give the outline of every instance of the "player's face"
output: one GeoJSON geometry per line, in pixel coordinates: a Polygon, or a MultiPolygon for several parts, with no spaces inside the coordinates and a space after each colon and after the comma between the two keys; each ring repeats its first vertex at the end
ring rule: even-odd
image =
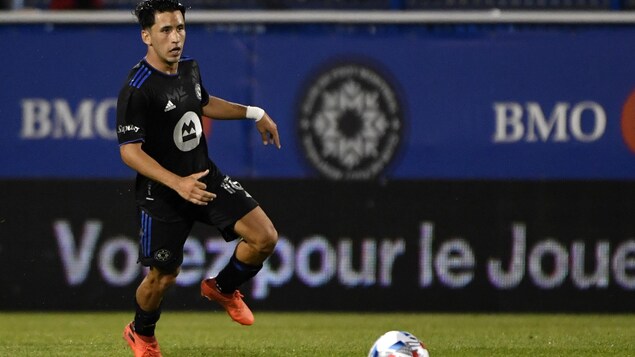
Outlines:
{"type": "Polygon", "coordinates": [[[184,44],[186,35],[184,18],[180,11],[164,12],[155,14],[155,24],[148,30],[142,30],[142,39],[148,46],[148,51],[147,60],[154,66],[160,66],[156,69],[169,71],[175,69],[182,54],[184,44]]]}

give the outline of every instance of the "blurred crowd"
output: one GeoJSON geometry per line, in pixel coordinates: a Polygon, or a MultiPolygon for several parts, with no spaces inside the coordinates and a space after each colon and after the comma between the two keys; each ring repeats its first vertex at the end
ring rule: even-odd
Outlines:
{"type": "MultiPolygon", "coordinates": [[[[193,9],[260,10],[328,9],[361,10],[460,10],[497,8],[502,9],[527,10],[626,10],[635,9],[635,0],[189,0],[186,4],[193,9]]],[[[28,8],[61,10],[76,9],[130,9],[136,4],[138,0],[0,0],[0,9],[19,9],[28,8]]]]}

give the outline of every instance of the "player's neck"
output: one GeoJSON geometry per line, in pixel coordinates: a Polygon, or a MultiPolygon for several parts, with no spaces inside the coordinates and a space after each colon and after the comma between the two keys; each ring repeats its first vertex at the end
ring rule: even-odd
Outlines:
{"type": "Polygon", "coordinates": [[[178,70],[178,62],[170,63],[160,60],[157,56],[153,56],[152,53],[148,53],[145,58],[146,62],[152,66],[155,69],[166,74],[171,75],[176,74],[178,70]]]}

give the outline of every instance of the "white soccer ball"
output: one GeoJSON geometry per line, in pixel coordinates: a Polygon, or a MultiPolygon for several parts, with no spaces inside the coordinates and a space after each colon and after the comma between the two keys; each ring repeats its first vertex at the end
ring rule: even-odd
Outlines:
{"type": "Polygon", "coordinates": [[[429,354],[424,344],[416,337],[409,332],[401,331],[389,331],[376,340],[369,352],[368,357],[429,357],[429,354]]]}

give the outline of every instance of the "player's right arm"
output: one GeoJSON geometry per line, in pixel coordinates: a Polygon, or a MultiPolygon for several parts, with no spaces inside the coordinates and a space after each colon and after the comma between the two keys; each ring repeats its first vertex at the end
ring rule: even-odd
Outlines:
{"type": "Polygon", "coordinates": [[[190,202],[199,205],[206,205],[217,196],[213,193],[206,191],[207,186],[202,182],[198,180],[207,175],[209,170],[192,174],[186,177],[182,177],[173,173],[162,166],[142,149],[140,141],[126,144],[120,146],[120,151],[121,157],[125,164],[144,176],[161,183],[166,186],[176,191],[181,197],[190,202]]]}

